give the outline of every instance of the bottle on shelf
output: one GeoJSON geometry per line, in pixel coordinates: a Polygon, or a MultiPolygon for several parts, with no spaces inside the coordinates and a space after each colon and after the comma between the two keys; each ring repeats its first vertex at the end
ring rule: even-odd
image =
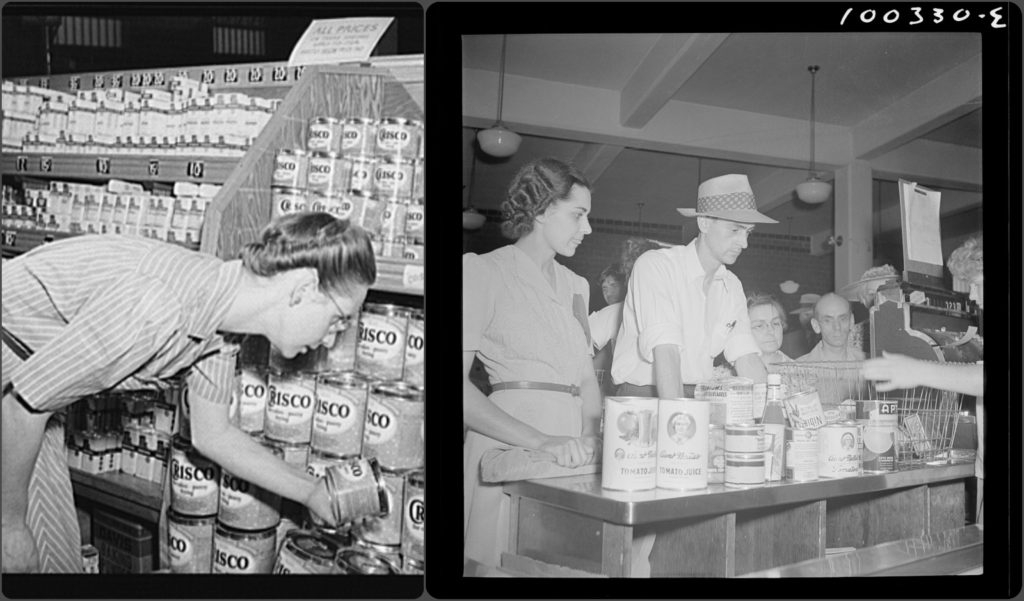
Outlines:
{"type": "Polygon", "coordinates": [[[781,374],[768,374],[766,403],[762,420],[765,436],[766,451],[770,452],[771,460],[766,457],[766,481],[777,481],[782,479],[783,471],[784,439],[786,424],[786,419],[781,397],[781,374]]]}

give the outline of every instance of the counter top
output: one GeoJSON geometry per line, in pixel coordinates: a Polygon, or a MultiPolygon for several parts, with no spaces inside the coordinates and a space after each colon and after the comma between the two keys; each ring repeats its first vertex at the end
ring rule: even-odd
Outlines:
{"type": "Polygon", "coordinates": [[[505,492],[526,497],[608,522],[626,525],[640,525],[680,519],[721,514],[766,507],[809,502],[830,498],[909,487],[970,477],[974,475],[974,466],[973,462],[936,466],[929,466],[895,472],[837,479],[824,479],[800,483],[782,481],[769,483],[762,487],[747,489],[728,488],[721,484],[710,484],[707,489],[691,491],[676,491],[660,489],[637,492],[621,492],[602,489],[600,475],[575,476],[508,483],[504,487],[505,492]]]}

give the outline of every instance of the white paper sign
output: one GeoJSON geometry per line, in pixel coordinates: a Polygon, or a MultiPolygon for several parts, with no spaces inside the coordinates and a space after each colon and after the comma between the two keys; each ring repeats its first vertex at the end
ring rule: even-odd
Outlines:
{"type": "Polygon", "coordinates": [[[939,266],[943,265],[940,228],[940,192],[923,188],[912,182],[901,180],[902,188],[901,193],[902,226],[907,230],[907,259],[939,266]]]}
{"type": "Polygon", "coordinates": [[[366,17],[362,18],[344,18],[313,21],[293,49],[288,62],[289,67],[320,64],[333,64],[366,61],[380,39],[394,20],[394,17],[366,17]]]}

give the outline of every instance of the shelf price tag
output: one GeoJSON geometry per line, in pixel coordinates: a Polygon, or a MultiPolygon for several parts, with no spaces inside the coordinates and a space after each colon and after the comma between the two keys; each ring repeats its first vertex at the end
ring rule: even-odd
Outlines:
{"type": "Polygon", "coordinates": [[[76,91],[80,89],[81,84],[79,75],[70,75],[68,82],[68,86],[69,90],[76,91]]]}
{"type": "Polygon", "coordinates": [[[300,65],[294,68],[294,75],[293,79],[296,81],[300,79],[304,72],[305,67],[300,65]]]}
{"type": "Polygon", "coordinates": [[[203,178],[205,169],[204,161],[197,160],[187,162],[187,176],[192,178],[199,179],[203,178]]]}
{"type": "Polygon", "coordinates": [[[224,72],[224,83],[236,83],[238,80],[238,73],[236,68],[227,68],[224,72]]]}
{"type": "Polygon", "coordinates": [[[105,87],[105,74],[95,74],[93,77],[93,89],[100,89],[105,87]]]}
{"type": "Polygon", "coordinates": [[[41,156],[39,166],[41,172],[45,172],[47,173],[52,172],[53,168],[53,161],[52,157],[48,156],[41,156]]]}
{"type": "Polygon", "coordinates": [[[12,247],[16,245],[17,232],[12,230],[4,230],[2,233],[3,241],[3,245],[6,246],[12,247]]]}
{"type": "Polygon", "coordinates": [[[141,72],[135,72],[130,75],[130,87],[139,87],[142,85],[143,77],[141,72]]]}
{"type": "Polygon", "coordinates": [[[122,73],[118,73],[111,76],[111,82],[110,87],[115,88],[122,88],[124,80],[124,76],[122,73]]]}
{"type": "Polygon", "coordinates": [[[148,174],[151,176],[159,176],[159,161],[156,159],[150,159],[148,162],[148,174]]]}
{"type": "Polygon", "coordinates": [[[187,79],[189,76],[188,71],[184,69],[182,69],[177,72],[178,77],[187,79]]]}
{"type": "Polygon", "coordinates": [[[111,162],[108,157],[99,157],[96,161],[96,173],[103,175],[110,175],[111,162]]]}
{"type": "Polygon", "coordinates": [[[158,86],[165,85],[165,75],[163,71],[158,71],[153,73],[153,85],[158,86]]]}
{"type": "Polygon", "coordinates": [[[282,82],[287,80],[287,68],[284,66],[278,65],[273,68],[272,73],[272,81],[277,82],[282,82]]]}
{"type": "Polygon", "coordinates": [[[41,77],[38,83],[39,87],[47,89],[51,88],[50,87],[50,78],[48,77],[41,77]]]}
{"type": "Polygon", "coordinates": [[[262,82],[264,77],[263,71],[264,73],[263,67],[259,66],[254,66],[249,69],[248,76],[249,82],[253,83],[262,82]]]}
{"type": "Polygon", "coordinates": [[[215,71],[211,69],[203,69],[201,76],[201,82],[207,84],[213,84],[215,81],[215,71]]]}
{"type": "Polygon", "coordinates": [[[421,265],[405,265],[403,272],[403,286],[406,288],[417,289],[422,290],[424,286],[424,267],[421,265]]]}
{"type": "Polygon", "coordinates": [[[16,157],[16,171],[21,172],[28,171],[28,157],[26,156],[20,155],[16,157]]]}
{"type": "Polygon", "coordinates": [[[142,86],[147,87],[152,86],[154,82],[154,72],[146,72],[142,74],[142,86]]]}

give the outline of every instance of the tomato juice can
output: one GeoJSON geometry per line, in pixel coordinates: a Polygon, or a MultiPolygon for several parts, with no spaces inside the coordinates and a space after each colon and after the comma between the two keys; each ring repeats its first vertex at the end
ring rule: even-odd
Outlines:
{"type": "Polygon", "coordinates": [[[369,390],[369,381],[354,372],[319,374],[316,389],[316,406],[313,419],[310,445],[314,451],[340,456],[359,455],[362,451],[363,434],[369,390]]]}
{"type": "Polygon", "coordinates": [[[213,541],[216,516],[195,517],[182,515],[171,509],[167,513],[167,529],[170,563],[170,568],[173,573],[210,573],[212,568],[213,541]]]}
{"type": "Polygon", "coordinates": [[[268,438],[279,442],[307,444],[310,442],[316,390],[316,374],[308,373],[271,371],[268,378],[268,396],[264,427],[264,435],[268,438]]]}
{"type": "Polygon", "coordinates": [[[846,421],[827,425],[818,429],[819,448],[818,453],[818,472],[820,478],[839,478],[857,476],[862,474],[861,454],[863,442],[860,423],[846,421]]]}
{"type": "Polygon", "coordinates": [[[183,516],[215,516],[218,510],[219,500],[219,466],[199,453],[188,441],[180,437],[175,437],[172,442],[171,463],[171,509],[183,516]]]}
{"type": "Polygon", "coordinates": [[[406,308],[391,304],[365,303],[361,311],[358,328],[359,339],[356,351],[356,369],[366,377],[379,380],[394,380],[401,379],[404,365],[410,311],[406,308]]]}
{"type": "Polygon", "coordinates": [[[214,529],[212,573],[241,574],[268,574],[272,572],[275,559],[276,543],[276,530],[272,527],[256,531],[243,531],[231,528],[219,522],[214,529]]]}
{"type": "Polygon", "coordinates": [[[422,389],[397,380],[376,383],[371,387],[368,399],[362,451],[363,456],[376,458],[382,467],[389,470],[396,471],[423,467],[425,453],[424,426],[425,403],[422,389]]]}
{"type": "Polygon", "coordinates": [[[658,407],[657,458],[657,470],[656,483],[658,488],[681,490],[704,489],[708,484],[707,464],[708,442],[709,406],[707,402],[690,399],[660,399],[658,407]]]}
{"type": "Polygon", "coordinates": [[[605,398],[603,422],[604,426],[602,462],[602,487],[611,490],[634,491],[655,489],[657,480],[657,449],[658,399],[650,397],[620,397],[610,396],[605,398]]]}

